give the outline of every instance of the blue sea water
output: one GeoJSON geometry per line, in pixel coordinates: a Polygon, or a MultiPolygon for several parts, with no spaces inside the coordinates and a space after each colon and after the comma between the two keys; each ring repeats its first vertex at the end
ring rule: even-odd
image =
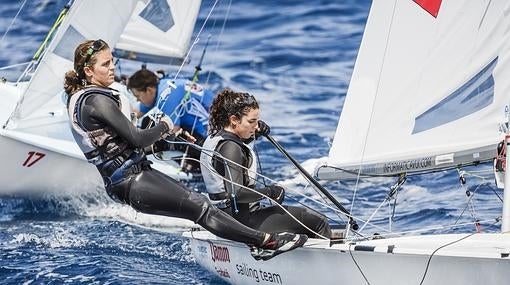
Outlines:
{"type": "MultiPolygon", "coordinates": [[[[216,40],[222,31],[220,40],[209,46],[203,65],[201,81],[211,88],[229,87],[254,93],[260,101],[263,119],[270,124],[274,136],[296,160],[311,169],[317,159],[327,156],[344,100],[371,2],[367,0],[284,0],[280,1],[258,0],[237,1],[220,1],[197,45],[192,52],[192,63],[181,72],[185,76],[191,75],[209,32],[216,40]],[[222,32],[223,20],[228,11],[229,16],[222,32]]],[[[222,280],[200,267],[188,251],[187,242],[179,234],[188,224],[176,221],[138,215],[110,201],[103,192],[81,196],[63,196],[0,197],[0,283],[15,284],[225,284],[222,280]]],[[[458,181],[458,174],[454,171],[429,174],[422,177],[410,177],[399,194],[393,224],[394,229],[403,231],[426,226],[452,223],[460,216],[460,223],[472,221],[471,210],[467,203],[470,196],[475,203],[476,217],[482,220],[498,217],[501,205],[491,179],[478,180],[463,187],[458,181]]],[[[0,67],[28,61],[44,38],[66,0],[26,1],[4,0],[0,6],[0,67]],[[11,27],[11,22],[23,3],[24,7],[11,27]],[[9,26],[9,33],[3,36],[9,26]]],[[[302,179],[290,163],[268,141],[260,141],[257,146],[264,173],[272,178],[302,188],[302,179]]],[[[383,200],[394,179],[381,178],[374,181],[361,183],[356,194],[357,207],[351,211],[366,219],[383,200]]],[[[349,206],[355,185],[351,182],[323,183],[344,204],[349,206]]],[[[195,33],[205,20],[214,2],[204,0],[195,33]]],[[[382,226],[387,226],[386,214],[393,210],[385,205],[373,221],[382,226]]],[[[128,74],[139,67],[139,63],[120,61],[120,73],[128,74]]],[[[474,231],[471,225],[441,231],[448,232],[474,231]]],[[[482,231],[498,231],[497,226],[484,222],[482,231]]],[[[188,186],[200,190],[203,184],[188,181],[188,186]]],[[[13,76],[0,70],[0,76],[13,76]]]]}

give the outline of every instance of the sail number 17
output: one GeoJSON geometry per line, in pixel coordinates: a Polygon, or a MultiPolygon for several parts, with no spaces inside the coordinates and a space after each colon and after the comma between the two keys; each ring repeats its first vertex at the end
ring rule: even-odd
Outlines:
{"type": "Polygon", "coordinates": [[[22,165],[22,166],[27,167],[31,167],[45,156],[45,154],[43,153],[31,151],[29,153],[28,151],[28,156],[22,165]]]}

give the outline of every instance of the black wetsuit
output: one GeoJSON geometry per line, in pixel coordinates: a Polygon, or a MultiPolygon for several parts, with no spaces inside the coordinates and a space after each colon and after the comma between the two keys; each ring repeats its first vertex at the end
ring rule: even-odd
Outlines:
{"type": "MultiPolygon", "coordinates": [[[[161,122],[152,128],[148,129],[138,129],[128,120],[120,110],[118,98],[114,94],[104,95],[111,90],[97,88],[98,92],[92,91],[73,95],[87,97],[75,99],[74,102],[81,100],[68,108],[75,107],[71,115],[74,120],[74,134],[76,138],[76,126],[89,134],[108,130],[109,136],[104,144],[95,150],[104,156],[101,152],[109,152],[110,158],[104,159],[99,163],[95,163],[105,182],[105,187],[110,197],[117,201],[128,204],[136,210],[144,213],[162,215],[187,219],[199,224],[214,234],[224,238],[258,246],[263,244],[265,233],[254,230],[236,221],[229,215],[213,206],[204,195],[189,190],[179,182],[151,167],[144,154],[138,154],[138,151],[152,144],[160,139],[161,135],[168,131],[167,126],[161,122]],[[120,179],[112,179],[112,173],[118,173],[117,169],[123,169],[122,173],[124,177],[120,179]],[[112,170],[112,161],[118,161],[121,165],[112,170]],[[133,161],[133,155],[137,153],[134,163],[126,167],[126,161],[133,161]]],[[[76,140],[81,147],[78,136],[76,140]]],[[[91,155],[86,153],[86,157],[91,155]]]]}
{"type": "MultiPolygon", "coordinates": [[[[253,168],[254,159],[248,146],[238,137],[232,133],[222,130],[217,135],[222,137],[214,150],[222,156],[213,155],[212,164],[215,170],[221,175],[226,178],[224,181],[224,187],[230,194],[235,192],[235,198],[222,209],[227,212],[247,226],[263,231],[273,232],[278,231],[284,231],[302,234],[306,234],[311,237],[316,237],[316,235],[305,228],[277,205],[271,206],[261,206],[259,202],[263,197],[254,192],[235,185],[229,182],[229,180],[237,184],[252,188],[270,197],[271,186],[256,189],[250,180],[247,169],[253,168]],[[231,163],[224,163],[224,158],[243,166],[243,168],[231,163]]],[[[308,208],[284,205],[284,208],[293,216],[298,219],[313,231],[325,237],[330,238],[331,234],[331,229],[326,217],[308,208]]],[[[218,197],[223,195],[215,194],[214,196],[218,197]]]]}

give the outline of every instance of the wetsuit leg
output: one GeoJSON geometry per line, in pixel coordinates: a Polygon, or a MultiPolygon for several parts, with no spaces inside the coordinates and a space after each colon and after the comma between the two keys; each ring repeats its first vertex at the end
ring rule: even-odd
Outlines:
{"type": "Polygon", "coordinates": [[[221,237],[228,239],[258,246],[262,245],[266,233],[255,230],[244,225],[225,213],[213,206],[205,196],[201,194],[187,189],[184,185],[156,170],[151,169],[143,171],[131,179],[129,186],[128,203],[136,210],[145,213],[188,219],[199,224],[214,234],[221,237]]]}
{"type": "MultiPolygon", "coordinates": [[[[270,207],[261,208],[252,212],[249,219],[245,224],[256,229],[269,232],[282,231],[305,234],[311,237],[316,237],[316,235],[308,230],[298,223],[278,206],[268,206],[270,207]]],[[[284,206],[290,213],[293,216],[298,219],[309,228],[322,236],[329,238],[331,237],[331,229],[326,217],[312,210],[302,207],[288,206],[284,206]]]]}

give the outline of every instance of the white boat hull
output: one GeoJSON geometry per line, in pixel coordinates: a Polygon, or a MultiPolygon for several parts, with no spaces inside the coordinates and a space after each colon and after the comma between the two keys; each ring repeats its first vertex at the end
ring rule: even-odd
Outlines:
{"type": "Polygon", "coordinates": [[[39,146],[21,141],[5,135],[5,131],[0,134],[0,155],[2,158],[3,166],[0,175],[1,184],[0,189],[0,194],[50,193],[61,193],[84,192],[87,190],[95,190],[99,187],[103,187],[98,171],[91,165],[82,159],[67,155],[39,146]]]}
{"type": "Polygon", "coordinates": [[[451,285],[484,284],[508,284],[508,274],[510,270],[510,234],[476,234],[462,240],[468,234],[461,234],[405,237],[358,242],[354,244],[335,244],[331,246],[327,241],[310,239],[304,247],[278,256],[268,261],[257,261],[252,258],[246,245],[219,238],[205,231],[185,232],[184,236],[190,238],[191,251],[200,265],[232,284],[340,284],[344,285],[375,284],[407,285],[414,284],[447,284],[451,285]],[[459,241],[438,250],[442,246],[455,241],[459,241]]]}

